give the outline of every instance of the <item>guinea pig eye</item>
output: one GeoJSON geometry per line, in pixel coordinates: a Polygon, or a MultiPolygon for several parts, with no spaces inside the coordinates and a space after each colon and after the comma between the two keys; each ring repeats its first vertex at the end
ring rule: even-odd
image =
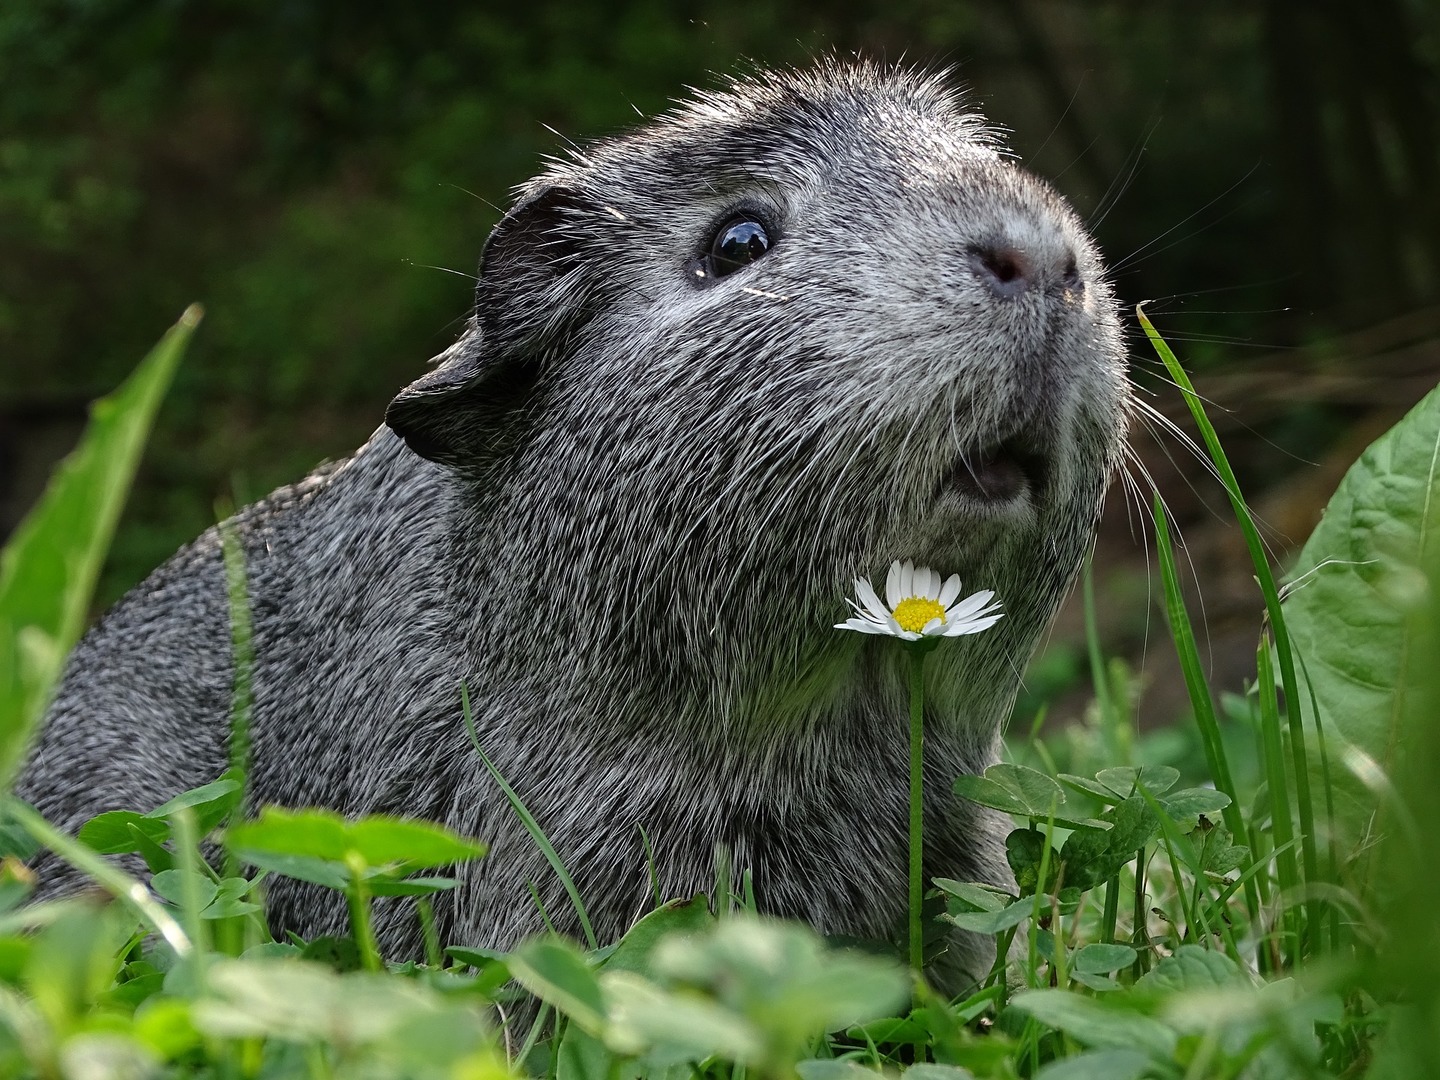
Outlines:
{"type": "Polygon", "coordinates": [[[750,218],[736,218],[724,225],[712,240],[710,252],[711,271],[716,278],[726,276],[756,261],[770,249],[771,242],[764,225],[750,218]]]}

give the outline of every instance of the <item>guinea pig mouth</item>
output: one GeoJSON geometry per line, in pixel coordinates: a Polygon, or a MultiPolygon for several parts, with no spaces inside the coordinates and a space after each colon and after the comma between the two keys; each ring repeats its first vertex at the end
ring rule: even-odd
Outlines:
{"type": "Polygon", "coordinates": [[[972,499],[983,502],[1004,503],[1019,499],[1027,490],[1037,499],[1043,494],[1048,471],[1046,458],[1034,448],[1016,440],[1007,441],[964,454],[961,460],[942,481],[942,490],[957,490],[972,499]]]}

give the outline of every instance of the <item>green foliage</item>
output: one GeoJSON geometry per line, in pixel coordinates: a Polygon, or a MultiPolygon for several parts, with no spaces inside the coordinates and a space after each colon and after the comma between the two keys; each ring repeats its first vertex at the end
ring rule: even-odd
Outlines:
{"type": "MultiPolygon", "coordinates": [[[[1258,703],[1278,856],[1278,884],[1282,891],[1293,894],[1304,880],[1313,885],[1321,881],[1316,826],[1316,805],[1311,792],[1306,740],[1294,652],[1279,593],[1257,525],[1215,431],[1186,372],[1141,308],[1136,318],[1179,389],[1197,425],[1215,471],[1224,488],[1245,541],[1265,605],[1267,620],[1260,645],[1258,703]],[[1279,688],[1290,706],[1285,716],[1292,770],[1287,779],[1283,760],[1279,688]],[[1303,856],[1303,880],[1292,851],[1290,784],[1295,788],[1294,807],[1300,834],[1295,837],[1303,856]],[[1278,688],[1269,668],[1271,640],[1280,678],[1278,688]]],[[[1304,906],[1303,921],[1298,911],[1286,909],[1287,924],[1280,945],[1291,962],[1297,950],[1321,947],[1324,907],[1312,889],[1304,906]]],[[[1217,784],[1228,780],[1222,758],[1214,763],[1217,784]]],[[[1187,650],[1181,642],[1182,658],[1187,650]]]]}
{"type": "Polygon", "coordinates": [[[252,865],[287,873],[305,880],[325,879],[332,869],[343,878],[356,867],[372,881],[399,880],[416,871],[454,864],[484,855],[485,845],[466,840],[433,823],[371,816],[351,823],[335,813],[315,809],[293,812],[267,806],[258,820],[233,827],[226,834],[226,845],[252,865]],[[268,863],[292,860],[290,871],[268,863]],[[307,873],[292,873],[293,868],[303,868],[307,873]]]}
{"type": "MultiPolygon", "coordinates": [[[[1006,844],[1017,890],[941,879],[933,883],[941,923],[998,937],[997,964],[968,997],[947,1001],[890,956],[832,945],[802,925],[713,910],[703,895],[658,905],[618,942],[588,948],[548,935],[503,952],[435,941],[429,898],[457,884],[440,872],[484,855],[484,845],[427,822],[269,807],[244,821],[244,765],[147,813],[113,809],[66,838],[30,808],[9,799],[0,836],[11,855],[27,853],[27,836],[81,867],[120,902],[100,905],[92,898],[25,906],[27,874],[12,857],[0,864],[0,1075],[23,1077],[515,1077],[734,1080],[752,1073],[777,1080],[855,1080],[885,1069],[917,1080],[1372,1076],[1377,1080],[1429,1074],[1440,999],[1432,987],[1440,943],[1431,917],[1440,817],[1430,764],[1440,767],[1433,717],[1440,677],[1432,662],[1440,635],[1430,531],[1440,419],[1437,393],[1366,454],[1341,487],[1284,608],[1307,693],[1279,695],[1272,665],[1284,635],[1262,636],[1254,694],[1214,707],[1203,681],[1186,675],[1198,716],[1208,704],[1195,770],[1144,759],[1146,742],[1121,731],[1130,696],[1123,671],[1095,662],[1102,767],[1070,752],[1067,771],[1006,762],[954,785],[964,796],[1016,819],[1006,844]],[[1313,706],[1337,755],[1381,800],[1382,872],[1357,882],[1299,854],[1308,837],[1287,831],[1300,815],[1297,755],[1295,724],[1313,706]],[[284,874],[343,893],[351,916],[351,938],[274,942],[263,917],[265,881],[284,874]],[[369,908],[375,895],[408,897],[427,939],[426,962],[386,962],[375,947],[369,908]],[[1260,743],[1265,784],[1250,793],[1228,771],[1234,724],[1260,743]],[[104,857],[138,856],[140,881],[104,857]],[[218,843],[224,866],[206,861],[218,843]]],[[[54,498],[5,558],[7,597],[50,586],[61,598],[27,600],[59,626],[62,605],[83,605],[100,536],[120,497],[113,487],[86,500],[54,498]],[[38,535],[55,537],[62,521],[76,534],[88,578],[20,577],[38,535]]],[[[96,428],[77,460],[94,462],[100,440],[119,438],[132,462],[158,390],[152,386],[96,428]]],[[[31,667],[26,693],[0,699],[0,726],[20,733],[59,669],[31,667]]],[[[1169,620],[1184,662],[1195,638],[1161,546],[1169,620]]],[[[565,868],[534,817],[513,794],[512,805],[563,876],[565,868]]],[[[127,471],[117,466],[104,481],[79,468],[63,483],[121,484],[127,471]]],[[[1320,767],[1310,778],[1325,799],[1345,782],[1320,767]]]]}
{"type": "Polygon", "coordinates": [[[207,833],[227,816],[239,802],[241,791],[240,783],[229,779],[221,779],[176,796],[147,814],[123,810],[107,812],[92,819],[79,829],[78,838],[100,854],[146,853],[170,838],[171,830],[169,819],[184,808],[195,814],[197,826],[202,834],[207,833]]]}
{"type": "Polygon", "coordinates": [[[120,390],[93,405],[91,426],[84,442],[59,469],[39,507],[22,524],[0,557],[0,788],[8,787],[19,765],[30,736],[41,717],[68,653],[83,630],[90,596],[152,422],[201,312],[191,307],[120,390]]]}
{"type": "Polygon", "coordinates": [[[188,1020],[201,1035],[235,1045],[262,1039],[269,1043],[260,1075],[282,1076],[308,1058],[311,1068],[326,1055],[322,1048],[335,1048],[339,1076],[505,1076],[509,1074],[487,1031],[482,1002],[460,985],[445,988],[415,980],[358,972],[338,974],[321,965],[287,958],[262,958],[219,961],[208,974],[205,998],[192,1005],[188,1020]],[[306,1049],[305,1057],[285,1052],[290,1047],[306,1049]]]}
{"type": "Polygon", "coordinates": [[[1335,841],[1340,850],[1354,855],[1349,872],[1363,884],[1368,851],[1362,844],[1378,800],[1386,800],[1385,779],[1395,774],[1401,745],[1398,720],[1426,690],[1435,673],[1435,655],[1412,647],[1414,613],[1428,601],[1427,573],[1440,549],[1440,391],[1433,391],[1402,422],[1371,446],[1345,476],[1322,520],[1300,554],[1287,591],[1285,615],[1305,662],[1308,695],[1313,696],[1332,763],[1331,790],[1336,802],[1335,841]]]}
{"type": "Polygon", "coordinates": [[[908,996],[909,976],[895,961],[826,948],[813,932],[799,925],[770,922],[745,915],[715,921],[694,903],[660,910],[640,922],[619,945],[623,951],[637,931],[660,942],[641,961],[618,966],[605,960],[589,961],[579,950],[558,941],[535,941],[511,954],[510,966],[520,983],[565,1014],[584,1034],[568,1028],[559,1048],[563,1070],[567,1051],[605,1073],[625,1059],[645,1075],[715,1057],[758,1068],[768,1075],[788,1075],[824,1034],[888,1015],[908,996]]]}
{"type": "Polygon", "coordinates": [[[1067,805],[1064,791],[1054,779],[1033,769],[1002,763],[990,767],[983,776],[960,775],[953,783],[956,793],[981,804],[1013,815],[1052,820],[1059,824],[1079,824],[1085,821],[1066,816],[1067,805]]]}

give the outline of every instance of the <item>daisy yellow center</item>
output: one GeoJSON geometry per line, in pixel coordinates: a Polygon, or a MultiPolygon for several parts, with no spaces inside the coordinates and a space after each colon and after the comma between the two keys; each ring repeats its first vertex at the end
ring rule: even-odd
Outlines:
{"type": "Polygon", "coordinates": [[[918,633],[934,618],[944,618],[945,610],[937,601],[919,597],[910,597],[901,601],[895,608],[892,614],[896,622],[903,630],[918,633]]]}

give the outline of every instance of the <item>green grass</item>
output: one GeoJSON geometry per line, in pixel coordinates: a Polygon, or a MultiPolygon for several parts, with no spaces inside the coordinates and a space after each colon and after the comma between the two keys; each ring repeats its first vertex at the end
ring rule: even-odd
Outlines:
{"type": "MultiPolygon", "coordinates": [[[[427,897],[456,885],[444,868],[484,856],[484,845],[429,823],[271,808],[244,819],[250,646],[242,566],[228,558],[237,658],[235,757],[226,775],[147,814],[117,807],[67,838],[22,804],[7,801],[0,843],[0,1077],[485,1077],[852,1080],[878,1069],[926,1080],[1033,1077],[1043,1080],[1242,1077],[1424,1077],[1440,1070],[1440,931],[1431,912],[1440,886],[1440,755],[1436,516],[1440,514],[1440,391],[1430,396],[1352,468],[1287,587],[1278,587],[1246,505],[1184,373],[1154,338],[1193,409],[1256,563],[1256,682],[1217,696],[1206,682],[1163,508],[1154,509],[1165,613],[1194,717],[1183,734],[1135,732],[1129,674],[1089,643],[1096,702],[1086,725],[1051,737],[1016,737],[1009,761],[955,783],[961,794],[1013,817],[1007,848],[1015,891],[940,879],[929,898],[939,921],[997,937],[1001,958],[983,982],[959,1000],[942,999],[895,958],[831,946],[805,927],[731,910],[729,891],[662,902],[618,943],[537,937],[504,954],[436,940],[427,897]],[[287,874],[345,894],[353,930],[347,940],[273,941],[263,916],[263,882],[287,874]],[[85,869],[112,898],[29,904],[25,859],[40,844],[85,869]],[[427,961],[387,964],[369,928],[374,896],[415,895],[427,961]],[[134,853],[147,869],[136,881],[102,856],[134,853]],[[540,1007],[514,1007],[528,993],[540,1007]]],[[[149,420],[194,319],[171,335],[108,406],[0,564],[0,773],[13,776],[74,636],[149,420]]],[[[536,819],[512,801],[582,913],[583,903],[536,819]]]]}

